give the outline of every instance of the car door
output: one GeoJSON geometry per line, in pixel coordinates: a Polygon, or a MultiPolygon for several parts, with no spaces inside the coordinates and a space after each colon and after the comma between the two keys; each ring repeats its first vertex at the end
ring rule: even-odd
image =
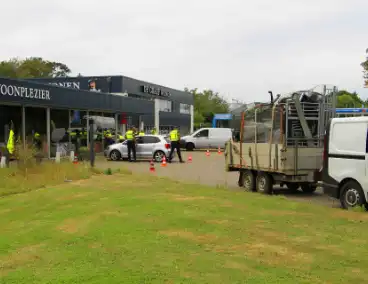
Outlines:
{"type": "Polygon", "coordinates": [[[153,136],[145,135],[147,136],[143,136],[142,139],[143,143],[139,146],[141,146],[141,157],[144,158],[152,158],[153,156],[153,150],[155,146],[156,143],[159,142],[159,138],[153,136]]]}
{"type": "Polygon", "coordinates": [[[128,157],[127,146],[127,140],[123,141],[121,144],[120,142],[119,148],[120,153],[121,151],[122,158],[126,158],[128,157]]]}
{"type": "Polygon", "coordinates": [[[144,145],[143,136],[137,136],[136,139],[136,154],[137,158],[142,158],[144,150],[144,145]]]}
{"type": "Polygon", "coordinates": [[[204,129],[200,131],[194,136],[195,140],[195,147],[198,149],[208,148],[210,146],[209,143],[209,129],[204,129]]]}

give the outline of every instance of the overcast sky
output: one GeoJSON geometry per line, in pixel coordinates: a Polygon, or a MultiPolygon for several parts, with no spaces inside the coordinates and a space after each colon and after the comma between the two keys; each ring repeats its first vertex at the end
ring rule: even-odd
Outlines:
{"type": "Polygon", "coordinates": [[[124,75],[178,89],[189,88],[211,88],[230,98],[235,98],[249,102],[268,99],[268,89],[278,93],[308,88],[318,84],[333,84],[342,89],[359,92],[363,97],[368,97],[368,89],[363,89],[362,70],[359,63],[365,60],[365,51],[368,46],[368,0],[187,0],[183,1],[169,0],[105,0],[73,1],[37,0],[27,1],[14,0],[2,2],[0,20],[1,32],[0,59],[5,60],[11,57],[41,56],[46,59],[63,62],[71,68],[74,74],[91,75],[124,75]]]}

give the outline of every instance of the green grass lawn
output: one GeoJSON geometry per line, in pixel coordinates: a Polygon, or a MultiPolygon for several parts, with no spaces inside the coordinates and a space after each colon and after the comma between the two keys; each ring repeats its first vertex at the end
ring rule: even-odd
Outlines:
{"type": "Polygon", "coordinates": [[[368,230],[366,213],[345,211],[289,201],[281,197],[267,197],[250,193],[230,191],[225,189],[179,183],[166,179],[125,173],[108,176],[99,174],[90,179],[48,187],[35,191],[0,198],[0,283],[158,283],[365,283],[368,270],[367,241],[365,234],[368,230]]]}

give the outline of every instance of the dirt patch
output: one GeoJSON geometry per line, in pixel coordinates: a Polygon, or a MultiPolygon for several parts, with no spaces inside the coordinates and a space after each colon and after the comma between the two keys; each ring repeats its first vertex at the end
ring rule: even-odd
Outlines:
{"type": "Polygon", "coordinates": [[[212,200],[214,199],[209,197],[203,196],[188,196],[177,194],[172,194],[166,193],[168,194],[160,194],[160,196],[165,196],[170,198],[170,200],[181,201],[188,201],[205,200],[212,200]]]}
{"type": "Polygon", "coordinates": [[[205,222],[212,224],[217,224],[221,225],[228,224],[229,222],[229,220],[208,220],[205,222]]]}
{"type": "MultiPolygon", "coordinates": [[[[270,265],[295,265],[299,267],[301,263],[306,264],[312,263],[313,257],[309,254],[297,251],[290,247],[278,245],[262,242],[255,242],[246,244],[231,246],[221,246],[215,247],[215,251],[223,253],[242,257],[247,256],[252,258],[257,259],[270,265]]],[[[304,269],[309,269],[306,265],[304,269]]]]}
{"type": "Polygon", "coordinates": [[[95,243],[90,243],[88,246],[88,247],[94,249],[103,247],[102,246],[102,244],[101,243],[93,242],[95,243]]]}
{"type": "Polygon", "coordinates": [[[90,216],[87,218],[70,218],[63,221],[61,225],[57,227],[57,229],[65,233],[72,234],[81,233],[85,233],[85,232],[88,227],[90,223],[96,219],[96,216],[90,216]]]}
{"type": "Polygon", "coordinates": [[[292,211],[280,210],[266,210],[262,211],[262,213],[267,215],[274,216],[314,216],[314,214],[303,212],[292,211]]]}
{"type": "Polygon", "coordinates": [[[5,276],[10,272],[17,269],[21,266],[23,266],[27,264],[30,264],[36,261],[41,258],[40,255],[41,249],[42,251],[43,244],[37,244],[35,245],[28,246],[26,247],[20,248],[6,256],[1,258],[0,261],[0,276],[5,276]]]}
{"type": "Polygon", "coordinates": [[[218,239],[218,237],[214,235],[207,234],[201,235],[194,234],[193,232],[187,231],[161,231],[160,234],[171,237],[176,237],[192,241],[200,243],[209,243],[214,241],[218,239]]]}
{"type": "Polygon", "coordinates": [[[62,196],[56,200],[64,201],[67,200],[72,200],[82,198],[90,195],[90,193],[86,192],[82,192],[80,193],[72,194],[70,195],[62,196]]]}
{"type": "Polygon", "coordinates": [[[368,214],[365,212],[355,212],[344,210],[338,209],[340,210],[336,210],[330,215],[333,217],[341,219],[341,218],[346,219],[350,221],[368,221],[368,214]]]}

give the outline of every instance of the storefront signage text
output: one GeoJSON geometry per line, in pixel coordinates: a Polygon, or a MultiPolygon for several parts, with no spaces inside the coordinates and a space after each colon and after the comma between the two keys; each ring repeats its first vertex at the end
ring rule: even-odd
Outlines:
{"type": "Polygon", "coordinates": [[[76,89],[80,89],[80,82],[51,82],[53,83],[49,83],[52,85],[64,87],[76,89]]]}
{"type": "Polygon", "coordinates": [[[0,94],[4,96],[19,97],[32,99],[37,100],[50,100],[50,91],[45,89],[37,88],[31,88],[27,87],[10,85],[0,84],[0,94]]]}
{"type": "Polygon", "coordinates": [[[158,88],[151,86],[144,85],[143,87],[142,85],[143,92],[146,93],[153,95],[165,97],[169,97],[171,96],[170,92],[166,91],[166,92],[159,88],[158,88]]]}

